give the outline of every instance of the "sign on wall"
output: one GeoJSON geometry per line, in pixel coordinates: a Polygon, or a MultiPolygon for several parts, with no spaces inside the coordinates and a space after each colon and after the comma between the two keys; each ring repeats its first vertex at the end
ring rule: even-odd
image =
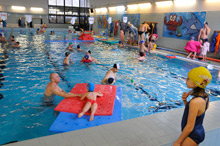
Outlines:
{"type": "Polygon", "coordinates": [[[94,17],[89,17],[89,24],[94,24],[94,17]]]}
{"type": "Polygon", "coordinates": [[[126,23],[127,23],[128,19],[128,17],[123,17],[123,22],[126,23]]]}
{"type": "Polygon", "coordinates": [[[163,35],[165,37],[169,37],[173,38],[184,39],[188,40],[193,36],[197,38],[198,35],[200,30],[204,25],[204,24],[206,17],[206,12],[178,12],[176,13],[165,13],[164,16],[163,35]]]}
{"type": "Polygon", "coordinates": [[[6,19],[7,21],[7,13],[0,13],[0,18],[5,21],[6,19]]]}

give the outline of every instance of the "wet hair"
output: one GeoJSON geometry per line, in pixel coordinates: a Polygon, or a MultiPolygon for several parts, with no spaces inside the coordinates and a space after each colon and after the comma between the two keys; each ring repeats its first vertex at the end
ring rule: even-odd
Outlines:
{"type": "Polygon", "coordinates": [[[37,30],[39,31],[41,29],[38,28],[37,30]]]}
{"type": "Polygon", "coordinates": [[[90,54],[91,54],[91,50],[86,51],[90,54]]]}
{"type": "Polygon", "coordinates": [[[140,52],[140,56],[143,57],[144,55],[144,53],[142,52],[140,52]]]}
{"type": "Polygon", "coordinates": [[[19,45],[21,43],[17,42],[15,42],[19,45]]]}
{"type": "Polygon", "coordinates": [[[108,83],[111,84],[114,82],[114,78],[108,78],[108,83]]]}
{"type": "Polygon", "coordinates": [[[65,57],[69,56],[70,52],[66,52],[65,55],[65,57]]]}
{"type": "Polygon", "coordinates": [[[196,97],[199,97],[204,96],[202,97],[208,98],[209,95],[206,93],[204,88],[196,87],[195,89],[194,87],[192,94],[190,94],[196,97]]]}
{"type": "Polygon", "coordinates": [[[10,36],[13,38],[14,38],[14,36],[10,36]]]}

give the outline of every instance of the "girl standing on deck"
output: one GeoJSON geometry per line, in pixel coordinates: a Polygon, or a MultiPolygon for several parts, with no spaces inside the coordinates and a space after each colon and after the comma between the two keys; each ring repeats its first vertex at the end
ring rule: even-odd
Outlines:
{"type": "Polygon", "coordinates": [[[186,80],[186,84],[188,88],[192,88],[193,90],[188,93],[184,92],[182,96],[183,103],[185,104],[185,108],[182,120],[181,126],[182,132],[178,139],[174,142],[173,146],[196,146],[200,144],[204,139],[205,137],[205,132],[203,126],[203,120],[205,115],[205,111],[207,110],[209,103],[209,99],[208,95],[205,91],[205,87],[209,84],[212,78],[212,77],[209,71],[204,67],[198,67],[193,69],[188,73],[188,77],[186,80]],[[187,97],[190,95],[194,96],[193,97],[190,101],[187,102],[187,97]]]}

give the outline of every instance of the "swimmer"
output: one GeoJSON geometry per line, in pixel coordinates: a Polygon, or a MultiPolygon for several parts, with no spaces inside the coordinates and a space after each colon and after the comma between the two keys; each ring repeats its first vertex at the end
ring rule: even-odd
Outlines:
{"type": "Polygon", "coordinates": [[[40,30],[39,27],[36,31],[36,34],[40,34],[40,30]]]}
{"type": "Polygon", "coordinates": [[[123,45],[122,41],[119,41],[118,47],[124,47],[124,43],[123,45]]]}
{"type": "Polygon", "coordinates": [[[86,52],[86,56],[87,54],[89,56],[89,60],[93,60],[91,61],[94,62],[98,64],[102,64],[99,62],[97,62],[99,61],[95,58],[91,56],[91,50],[89,50],[86,52]]]}
{"type": "Polygon", "coordinates": [[[142,52],[140,52],[139,57],[136,59],[139,61],[143,61],[147,58],[145,58],[145,54],[142,52]]]}
{"type": "Polygon", "coordinates": [[[47,85],[44,95],[43,101],[45,105],[52,105],[54,102],[55,95],[62,96],[60,97],[68,98],[77,96],[81,97],[82,95],[83,94],[79,94],[67,93],[58,86],[59,82],[61,81],[59,75],[56,73],[51,73],[50,76],[50,81],[47,85]]]}
{"type": "Polygon", "coordinates": [[[20,43],[18,42],[17,42],[13,45],[11,45],[11,47],[16,48],[20,47],[20,43]]]}
{"type": "Polygon", "coordinates": [[[66,49],[71,51],[75,50],[73,48],[73,46],[72,42],[70,42],[68,47],[66,49]]]}
{"type": "Polygon", "coordinates": [[[66,52],[65,55],[65,57],[63,61],[63,65],[67,65],[68,66],[72,64],[74,63],[74,61],[73,63],[71,58],[69,63],[69,59],[71,55],[70,52],[66,52]],[[70,63],[71,61],[71,64],[70,63]]]}
{"type": "Polygon", "coordinates": [[[120,68],[119,64],[114,64],[113,67],[114,68],[112,68],[107,72],[105,76],[101,82],[103,84],[113,84],[115,82],[116,78],[116,74],[119,70],[120,68]]]}
{"type": "Polygon", "coordinates": [[[87,101],[84,107],[83,108],[82,112],[78,114],[79,119],[80,118],[90,109],[91,109],[91,114],[89,122],[90,120],[91,122],[94,118],[94,115],[98,107],[97,100],[96,102],[97,97],[100,97],[104,95],[100,92],[94,92],[95,86],[95,84],[93,83],[88,83],[87,86],[87,93],[84,94],[80,99],[80,100],[84,100],[87,96],[87,101]]]}
{"type": "Polygon", "coordinates": [[[85,63],[90,63],[94,61],[90,60],[88,55],[85,55],[81,60],[80,62],[85,63]]]}
{"type": "Polygon", "coordinates": [[[77,51],[84,52],[86,52],[84,50],[80,49],[80,45],[77,45],[77,51]]]}
{"type": "Polygon", "coordinates": [[[7,41],[5,37],[0,33],[0,42],[6,42],[7,41]]]}
{"type": "Polygon", "coordinates": [[[148,48],[145,47],[145,44],[143,40],[139,43],[141,44],[140,47],[140,52],[144,52],[143,53],[146,51],[147,53],[149,51],[148,48]]]}
{"type": "Polygon", "coordinates": [[[182,132],[178,139],[174,142],[173,146],[196,146],[198,145],[204,140],[205,136],[205,132],[203,126],[203,122],[207,108],[209,107],[209,97],[205,90],[206,86],[211,82],[212,78],[211,74],[207,68],[203,67],[198,67],[193,69],[188,73],[188,77],[186,80],[186,84],[188,88],[192,88],[192,91],[188,92],[189,93],[185,92],[182,94],[182,99],[185,106],[184,114],[183,114],[181,126],[182,132]],[[189,95],[192,95],[193,97],[190,101],[186,101],[189,95]]]}

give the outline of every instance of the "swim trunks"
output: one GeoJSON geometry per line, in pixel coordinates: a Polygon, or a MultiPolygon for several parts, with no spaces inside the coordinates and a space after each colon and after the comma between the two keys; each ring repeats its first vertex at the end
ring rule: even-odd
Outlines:
{"type": "Polygon", "coordinates": [[[145,32],[142,31],[138,31],[138,34],[141,35],[145,32]]]}
{"type": "Polygon", "coordinates": [[[92,105],[98,102],[95,101],[97,100],[87,99],[87,102],[90,102],[91,104],[92,105]]]}

